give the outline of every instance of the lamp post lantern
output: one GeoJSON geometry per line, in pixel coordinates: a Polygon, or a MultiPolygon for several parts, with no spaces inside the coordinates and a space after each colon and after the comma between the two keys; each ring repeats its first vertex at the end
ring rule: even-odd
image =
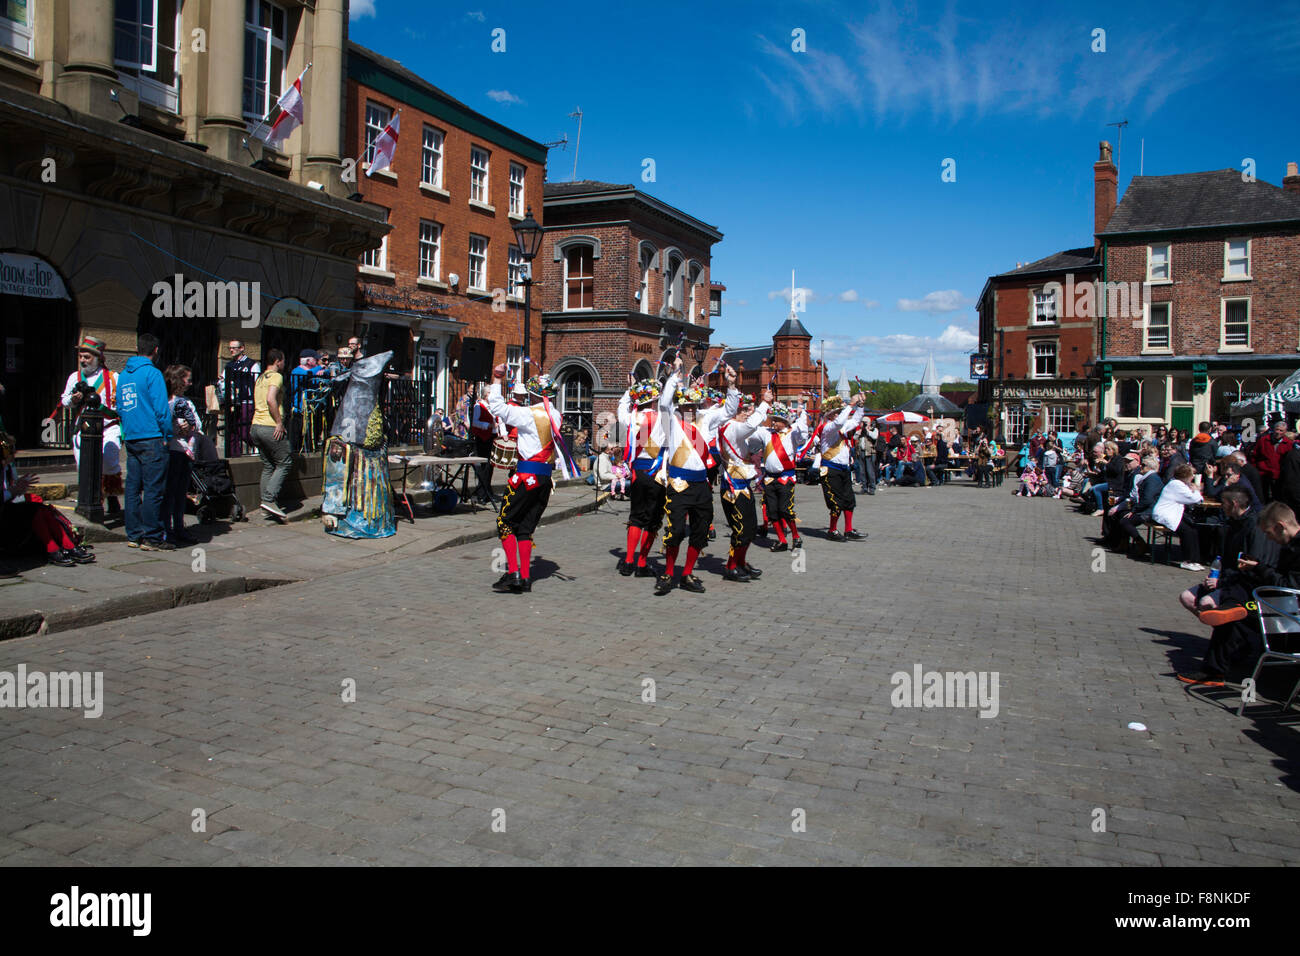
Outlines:
{"type": "Polygon", "coordinates": [[[532,262],[538,253],[544,229],[532,216],[531,207],[527,207],[525,218],[513,227],[517,245],[525,262],[525,274],[522,280],[525,292],[524,339],[521,360],[520,381],[526,377],[526,367],[530,360],[531,340],[531,308],[532,262]]]}

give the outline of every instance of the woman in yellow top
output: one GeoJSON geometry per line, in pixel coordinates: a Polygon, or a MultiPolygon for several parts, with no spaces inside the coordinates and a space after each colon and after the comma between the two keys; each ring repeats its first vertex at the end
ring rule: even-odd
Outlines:
{"type": "Polygon", "coordinates": [[[260,482],[261,509],[281,521],[287,516],[278,503],[280,491],[292,465],[293,455],[283,422],[281,407],[281,398],[284,386],[283,373],[285,361],[282,351],[272,348],[264,355],[265,369],[257,379],[254,389],[254,401],[255,409],[249,431],[250,439],[263,461],[263,470],[260,482]]]}

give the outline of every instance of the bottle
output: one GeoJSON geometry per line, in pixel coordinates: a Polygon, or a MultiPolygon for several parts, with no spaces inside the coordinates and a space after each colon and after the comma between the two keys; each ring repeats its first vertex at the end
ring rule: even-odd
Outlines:
{"type": "Polygon", "coordinates": [[[1217,555],[1209,571],[1208,578],[1211,587],[1216,586],[1220,575],[1221,567],[1221,558],[1217,555]]]}

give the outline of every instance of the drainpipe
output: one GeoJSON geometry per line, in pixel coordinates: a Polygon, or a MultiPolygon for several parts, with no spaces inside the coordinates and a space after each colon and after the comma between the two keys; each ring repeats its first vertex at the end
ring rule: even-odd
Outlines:
{"type": "Polygon", "coordinates": [[[1104,371],[1103,361],[1106,354],[1106,306],[1107,297],[1104,292],[1108,287],[1108,241],[1103,238],[1101,250],[1103,271],[1102,286],[1102,293],[1099,297],[1100,329],[1100,353],[1098,361],[1099,372],[1098,387],[1098,407],[1097,422],[1104,418],[1104,390],[1102,386],[1104,371]]]}

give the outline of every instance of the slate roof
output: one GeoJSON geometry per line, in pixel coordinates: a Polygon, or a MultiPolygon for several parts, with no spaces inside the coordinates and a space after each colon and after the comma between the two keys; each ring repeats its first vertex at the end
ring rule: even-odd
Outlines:
{"type": "Polygon", "coordinates": [[[1225,169],[1205,172],[1133,178],[1115,212],[1100,235],[1105,236],[1175,230],[1291,222],[1300,223],[1300,194],[1288,193],[1277,186],[1258,180],[1243,182],[1241,169],[1225,169]]]}
{"type": "Polygon", "coordinates": [[[612,192],[628,190],[633,190],[637,188],[631,184],[613,184],[599,181],[587,180],[567,182],[560,183],[548,182],[544,184],[544,196],[576,194],[577,193],[612,192]]]}
{"type": "Polygon", "coordinates": [[[743,360],[745,371],[755,371],[761,369],[763,360],[771,357],[773,353],[773,346],[769,345],[729,349],[722,351],[721,359],[734,367],[738,367],[743,360]]]}
{"type": "Polygon", "coordinates": [[[796,316],[791,315],[776,333],[774,337],[785,336],[805,337],[811,339],[811,335],[804,327],[796,316]]]}
{"type": "Polygon", "coordinates": [[[1084,248],[1065,250],[997,275],[996,278],[1030,275],[1041,273],[1058,272],[1070,272],[1090,267],[1100,267],[1100,262],[1091,245],[1084,248]]]}

